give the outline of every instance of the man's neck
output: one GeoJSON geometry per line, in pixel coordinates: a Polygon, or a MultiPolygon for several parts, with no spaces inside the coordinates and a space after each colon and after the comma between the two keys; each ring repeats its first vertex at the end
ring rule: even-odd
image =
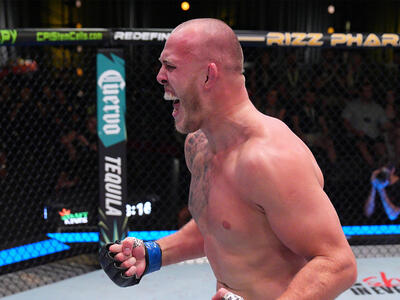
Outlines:
{"type": "Polygon", "coordinates": [[[254,120],[253,116],[258,113],[252,103],[248,100],[227,109],[218,113],[216,112],[205,121],[205,125],[201,128],[208,140],[211,152],[215,154],[225,151],[247,140],[252,131],[254,124],[250,124],[250,118],[254,120]]]}

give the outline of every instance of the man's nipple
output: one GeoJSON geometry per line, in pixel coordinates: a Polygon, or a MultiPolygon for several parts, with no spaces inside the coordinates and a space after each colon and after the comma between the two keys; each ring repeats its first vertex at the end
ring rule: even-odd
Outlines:
{"type": "Polygon", "coordinates": [[[228,222],[224,220],[222,223],[223,228],[227,229],[225,230],[230,230],[231,226],[232,225],[228,222]]]}

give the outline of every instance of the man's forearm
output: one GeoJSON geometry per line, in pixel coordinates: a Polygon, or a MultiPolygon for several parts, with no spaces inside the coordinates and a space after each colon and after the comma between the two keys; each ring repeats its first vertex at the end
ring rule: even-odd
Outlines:
{"type": "Polygon", "coordinates": [[[161,239],[157,241],[160,246],[162,250],[162,265],[164,266],[180,262],[189,259],[199,258],[204,256],[204,241],[202,236],[196,224],[193,219],[189,222],[176,233],[161,239]]]}
{"type": "Polygon", "coordinates": [[[329,258],[320,256],[312,259],[298,272],[286,290],[277,300],[307,300],[311,299],[316,300],[332,300],[351,286],[355,280],[356,274],[354,263],[352,259],[342,259],[342,263],[329,258]]]}

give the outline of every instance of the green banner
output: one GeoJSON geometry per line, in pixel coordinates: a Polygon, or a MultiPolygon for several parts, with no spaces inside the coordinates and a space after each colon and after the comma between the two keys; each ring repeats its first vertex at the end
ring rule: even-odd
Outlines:
{"type": "Polygon", "coordinates": [[[127,200],[126,145],[127,136],[126,132],[125,117],[126,108],[125,99],[125,63],[122,55],[122,51],[117,49],[105,49],[99,51],[97,55],[97,110],[99,149],[99,199],[100,203],[99,212],[99,220],[100,242],[101,245],[126,237],[127,231],[126,204],[127,200]]]}
{"type": "Polygon", "coordinates": [[[101,53],[97,54],[97,80],[98,134],[105,147],[108,147],[116,144],[122,141],[126,140],[126,133],[125,114],[126,110],[125,99],[125,61],[111,52],[110,57],[109,57],[101,53]]]}

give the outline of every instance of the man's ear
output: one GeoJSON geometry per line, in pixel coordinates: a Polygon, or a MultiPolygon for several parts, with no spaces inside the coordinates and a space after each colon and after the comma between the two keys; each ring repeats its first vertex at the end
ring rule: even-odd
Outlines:
{"type": "Polygon", "coordinates": [[[214,86],[216,82],[218,75],[218,71],[217,67],[215,63],[210,63],[209,65],[208,63],[208,68],[204,84],[205,88],[208,89],[214,86]]]}

